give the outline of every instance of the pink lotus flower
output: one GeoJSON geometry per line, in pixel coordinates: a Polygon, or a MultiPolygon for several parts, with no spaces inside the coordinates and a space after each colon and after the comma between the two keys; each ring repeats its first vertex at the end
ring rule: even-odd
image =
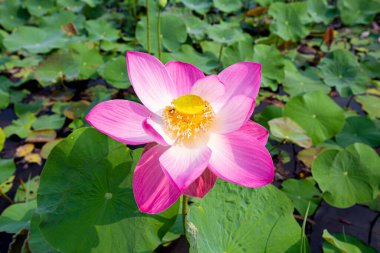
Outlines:
{"type": "Polygon", "coordinates": [[[86,117],[87,122],[103,133],[118,141],[133,145],[151,143],[141,156],[134,173],[133,182],[133,190],[138,207],[143,212],[155,214],[166,210],[183,194],[196,197],[203,197],[215,184],[217,177],[227,181],[249,187],[260,187],[272,182],[274,175],[273,161],[265,146],[268,136],[267,129],[249,120],[253,111],[261,80],[261,65],[253,62],[241,62],[228,67],[219,74],[206,76],[196,67],[187,63],[172,61],[165,65],[149,54],[137,52],[128,52],[126,58],[129,77],[136,93],[144,105],[126,100],[114,100],[103,102],[95,106],[86,117]]]}

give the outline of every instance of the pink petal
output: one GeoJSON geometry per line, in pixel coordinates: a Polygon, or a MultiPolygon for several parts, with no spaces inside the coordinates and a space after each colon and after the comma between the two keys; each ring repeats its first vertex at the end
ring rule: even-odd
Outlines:
{"type": "Polygon", "coordinates": [[[175,84],[176,84],[177,96],[178,97],[182,95],[189,94],[192,86],[199,79],[203,78],[204,76],[203,72],[193,65],[192,64],[176,61],[171,61],[166,64],[166,68],[175,84]]]}
{"type": "Polygon", "coordinates": [[[133,191],[138,208],[143,212],[153,214],[159,213],[167,209],[177,201],[181,194],[179,190],[164,174],[159,164],[159,158],[168,148],[158,145],[157,145],[143,153],[136,167],[133,177],[133,191]]]}
{"type": "Polygon", "coordinates": [[[252,62],[240,62],[230,66],[222,71],[218,76],[220,80],[224,83],[226,88],[226,92],[225,99],[226,101],[233,97],[237,95],[242,95],[247,96],[252,98],[256,98],[260,88],[261,78],[261,64],[252,62]]]}
{"type": "Polygon", "coordinates": [[[224,85],[220,82],[219,78],[215,75],[211,75],[209,76],[208,76],[198,80],[194,85],[191,90],[191,93],[199,96],[209,102],[211,102],[216,101],[216,100],[224,95],[225,91],[224,85]]]}
{"type": "Polygon", "coordinates": [[[161,117],[160,117],[156,115],[151,115],[151,117],[147,118],[143,121],[142,127],[146,133],[146,134],[150,136],[153,140],[161,145],[166,146],[174,144],[175,140],[173,139],[165,133],[164,128],[164,124],[161,117]]]}
{"type": "Polygon", "coordinates": [[[159,160],[165,174],[172,179],[172,180],[182,192],[201,175],[206,168],[208,164],[211,154],[211,150],[206,146],[199,148],[189,148],[182,146],[173,146],[165,152],[160,158],[159,160]]]}
{"type": "Polygon", "coordinates": [[[135,92],[144,105],[152,112],[156,113],[163,109],[164,107],[169,105],[173,99],[177,97],[175,84],[172,80],[164,65],[157,59],[149,54],[138,52],[133,52],[129,51],[126,55],[127,66],[129,77],[135,92]]]}
{"type": "Polygon", "coordinates": [[[147,143],[154,140],[143,130],[142,123],[151,113],[147,108],[140,104],[126,100],[111,100],[97,104],[86,116],[86,121],[92,126],[101,132],[118,141],[128,144],[134,145],[147,143]]]}
{"type": "Polygon", "coordinates": [[[269,133],[267,129],[253,121],[249,120],[238,130],[243,132],[246,134],[255,138],[261,142],[265,145],[267,143],[268,139],[268,135],[269,133]]]}
{"type": "Polygon", "coordinates": [[[209,169],[217,176],[227,181],[249,187],[260,187],[272,182],[274,177],[274,166],[270,154],[263,143],[239,130],[232,133],[225,135],[212,134],[208,146],[211,148],[212,152],[211,158],[209,164],[209,169]]]}
{"type": "Polygon", "coordinates": [[[248,120],[252,113],[256,101],[251,98],[242,95],[238,95],[230,99],[220,110],[216,115],[215,122],[215,127],[214,131],[220,134],[224,134],[232,132],[242,127],[244,123],[248,120]]]}
{"type": "Polygon", "coordinates": [[[195,197],[202,198],[212,189],[216,182],[217,178],[209,169],[206,169],[201,176],[194,181],[185,191],[184,194],[190,196],[195,197]]]}

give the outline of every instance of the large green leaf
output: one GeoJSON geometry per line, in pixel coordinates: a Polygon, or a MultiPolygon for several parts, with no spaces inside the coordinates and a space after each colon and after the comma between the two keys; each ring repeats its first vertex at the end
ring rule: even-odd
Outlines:
{"type": "Polygon", "coordinates": [[[353,54],[346,50],[338,49],[330,53],[327,57],[323,58],[319,65],[319,69],[321,70],[321,75],[324,80],[326,84],[332,87],[336,87],[339,92],[341,96],[349,96],[353,94],[358,94],[364,92],[369,84],[369,79],[367,74],[363,70],[358,62],[356,58],[353,54]]]}
{"type": "Polygon", "coordinates": [[[358,203],[368,202],[375,198],[378,189],[380,185],[380,171],[379,169],[380,159],[377,153],[367,145],[357,143],[347,147],[346,149],[340,151],[336,150],[328,150],[321,153],[314,161],[312,165],[312,173],[314,178],[323,192],[323,197],[330,205],[341,208],[346,208],[358,203]]]}
{"type": "Polygon", "coordinates": [[[310,21],[315,22],[323,22],[324,24],[328,24],[334,17],[330,7],[329,8],[328,1],[326,0],[307,0],[307,7],[308,13],[310,17],[310,21]]]}
{"type": "Polygon", "coordinates": [[[335,135],[343,128],[345,120],[344,112],[331,98],[320,91],[317,91],[309,93],[302,96],[298,96],[291,99],[286,105],[284,109],[284,116],[290,117],[292,119],[302,127],[312,139],[314,144],[318,144],[335,135]]]}
{"type": "Polygon", "coordinates": [[[82,128],[77,130],[56,146],[51,153],[41,175],[41,182],[37,197],[38,205],[38,212],[41,216],[40,228],[43,235],[51,245],[63,252],[151,252],[161,243],[161,239],[174,221],[177,215],[178,205],[174,205],[171,209],[157,216],[141,214],[138,210],[132,192],[132,158],[130,152],[124,144],[115,141],[92,128],[82,128]]]}
{"type": "Polygon", "coordinates": [[[125,89],[129,87],[130,86],[130,82],[128,77],[126,65],[126,61],[124,56],[119,56],[110,60],[103,66],[99,69],[99,73],[101,77],[102,77],[110,84],[114,87],[120,89],[125,89]]]}
{"type": "Polygon", "coordinates": [[[89,34],[89,39],[93,41],[103,41],[101,40],[108,41],[116,41],[119,37],[119,32],[118,30],[114,28],[112,24],[103,19],[99,19],[97,20],[90,20],[86,22],[85,26],[89,34]]]}
{"type": "Polygon", "coordinates": [[[28,243],[29,247],[32,252],[41,253],[54,253],[58,252],[52,246],[48,244],[46,240],[43,236],[40,230],[39,225],[41,221],[40,219],[40,215],[36,213],[32,216],[32,217],[30,225],[30,231],[28,243]]]}
{"type": "Polygon", "coordinates": [[[286,40],[298,41],[305,37],[309,34],[309,30],[306,24],[308,20],[307,11],[307,4],[304,2],[291,3],[287,4],[278,2],[272,4],[269,9],[269,14],[274,17],[270,27],[271,32],[277,35],[286,40]]]}
{"type": "Polygon", "coordinates": [[[76,57],[80,63],[79,64],[79,78],[82,79],[86,79],[94,77],[96,75],[98,68],[104,64],[104,61],[102,56],[99,51],[99,49],[95,48],[95,44],[91,44],[75,43],[76,44],[71,44],[70,47],[71,48],[78,54],[74,57],[76,57]]]}
{"type": "Polygon", "coordinates": [[[207,252],[211,253],[228,252],[240,253],[247,252],[252,252],[252,248],[257,252],[299,252],[299,242],[301,238],[301,231],[299,226],[293,217],[293,207],[291,202],[282,192],[272,185],[256,189],[247,188],[221,181],[219,181],[211,192],[204,198],[191,205],[186,220],[187,235],[190,245],[190,252],[207,252]]]}
{"type": "Polygon", "coordinates": [[[0,217],[0,232],[15,233],[24,228],[28,229],[29,227],[32,216],[36,207],[36,201],[32,201],[28,202],[22,203],[17,203],[10,206],[4,210],[0,217]]]}
{"type": "Polygon", "coordinates": [[[188,45],[184,45],[181,47],[181,51],[173,53],[170,54],[170,57],[168,57],[168,60],[176,60],[190,63],[197,66],[200,69],[204,72],[208,74],[213,72],[218,65],[218,64],[215,58],[212,54],[207,53],[201,54],[195,50],[192,46],[188,45]]]}
{"type": "MultiPolygon", "coordinates": [[[[183,18],[177,15],[165,13],[161,17],[161,23],[160,23],[162,42],[164,47],[170,51],[175,52],[180,49],[181,44],[185,42],[187,38],[187,34],[185,22],[184,22],[183,18]]],[[[153,41],[157,41],[157,39],[152,37],[153,41]]]]}
{"type": "Polygon", "coordinates": [[[380,144],[380,130],[376,126],[373,121],[372,121],[366,117],[362,116],[355,116],[353,117],[347,118],[346,123],[341,133],[336,136],[336,140],[338,144],[344,147],[357,142],[366,144],[373,147],[378,147],[380,144]]]}
{"type": "Polygon", "coordinates": [[[226,13],[233,12],[239,10],[242,6],[242,1],[240,0],[213,0],[214,6],[224,12],[228,12],[226,13]]]}
{"type": "Polygon", "coordinates": [[[59,50],[48,56],[38,67],[35,74],[36,78],[42,86],[47,86],[60,80],[64,80],[71,81],[77,78],[79,74],[80,68],[80,63],[74,52],[71,50],[59,50]]]}
{"type": "Polygon", "coordinates": [[[285,68],[285,78],[283,82],[284,90],[293,97],[294,96],[300,95],[314,91],[320,90],[326,94],[330,91],[330,87],[324,84],[320,78],[315,68],[310,68],[306,71],[300,71],[295,67],[297,66],[291,65],[288,61],[285,68]]]}
{"type": "Polygon", "coordinates": [[[65,121],[65,118],[57,114],[52,114],[54,115],[44,115],[38,118],[37,119],[37,120],[33,122],[32,126],[34,130],[51,129],[53,129],[58,130],[62,128],[65,121]]]}
{"type": "Polygon", "coordinates": [[[46,53],[50,51],[55,48],[60,48],[64,46],[67,41],[67,39],[64,35],[63,31],[58,30],[54,29],[45,29],[29,26],[21,26],[16,29],[9,35],[4,38],[3,43],[6,48],[10,51],[14,51],[24,49],[32,53],[46,53]]]}
{"type": "Polygon", "coordinates": [[[284,78],[284,71],[285,63],[283,55],[281,53],[274,45],[270,46],[262,44],[259,44],[254,47],[253,61],[258,62],[262,64],[262,72],[263,76],[262,85],[265,87],[269,86],[273,81],[278,82],[282,82],[284,78]]]}
{"type": "Polygon", "coordinates": [[[22,25],[26,22],[29,17],[29,16],[28,12],[24,9],[20,8],[21,6],[20,0],[14,0],[10,1],[1,1],[0,8],[0,22],[1,26],[8,30],[11,30],[22,25]]]}
{"type": "Polygon", "coordinates": [[[239,41],[243,41],[245,39],[244,35],[237,23],[230,23],[224,22],[222,23],[210,26],[207,29],[207,33],[210,38],[216,42],[223,44],[230,45],[234,43],[239,41]]]}
{"type": "Polygon", "coordinates": [[[362,241],[355,237],[347,234],[345,233],[336,233],[332,235],[326,230],[324,230],[322,236],[325,241],[323,244],[323,252],[326,253],[374,253],[378,252],[371,247],[363,243],[362,241]]]}
{"type": "Polygon", "coordinates": [[[211,6],[212,4],[212,0],[180,0],[185,6],[199,13],[203,14],[207,12],[211,6]]]}
{"type": "Polygon", "coordinates": [[[271,134],[281,140],[288,141],[292,142],[302,147],[307,148],[311,147],[312,143],[312,141],[310,137],[306,134],[305,130],[301,127],[295,122],[289,118],[285,117],[280,117],[282,118],[276,118],[269,121],[268,122],[270,129],[271,134]]]}
{"type": "Polygon", "coordinates": [[[31,132],[31,128],[32,124],[36,119],[35,115],[31,113],[28,113],[21,115],[19,119],[15,120],[12,121],[12,124],[4,128],[4,130],[6,137],[9,137],[14,134],[18,135],[21,138],[26,138],[31,132]]]}
{"type": "Polygon", "coordinates": [[[0,159],[0,183],[2,183],[15,173],[16,169],[16,166],[13,160],[14,159],[0,159]]]}
{"type": "Polygon", "coordinates": [[[321,200],[321,194],[315,185],[315,181],[311,179],[298,180],[296,179],[288,179],[281,183],[282,189],[293,202],[295,207],[299,213],[303,216],[305,216],[308,208],[309,207],[308,216],[313,215],[317,208],[321,200]],[[310,208],[309,205],[310,203],[310,208]]]}
{"type": "Polygon", "coordinates": [[[55,2],[50,0],[45,1],[35,0],[27,0],[25,4],[26,7],[31,15],[35,16],[40,17],[46,14],[47,13],[52,11],[52,10],[55,6],[55,2]]]}
{"type": "Polygon", "coordinates": [[[369,23],[380,10],[380,1],[376,0],[365,0],[367,1],[359,0],[337,0],[337,6],[340,13],[341,18],[344,23],[349,25],[360,24],[365,24],[369,23]]]}
{"type": "Polygon", "coordinates": [[[367,112],[369,117],[372,118],[380,118],[380,97],[371,95],[362,95],[358,96],[355,96],[355,100],[357,100],[362,106],[364,111],[367,112]]]}

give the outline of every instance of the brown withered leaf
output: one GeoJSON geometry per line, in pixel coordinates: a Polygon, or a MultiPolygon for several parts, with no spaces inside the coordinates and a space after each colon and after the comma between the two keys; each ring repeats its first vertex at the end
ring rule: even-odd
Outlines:
{"type": "Polygon", "coordinates": [[[324,42],[328,48],[329,50],[334,40],[334,28],[331,26],[330,25],[324,34],[323,38],[324,40],[324,42]]]}
{"type": "Polygon", "coordinates": [[[267,12],[268,8],[269,7],[265,7],[260,6],[256,7],[247,11],[246,14],[247,16],[251,16],[256,17],[260,16],[267,12]]]}
{"type": "Polygon", "coordinates": [[[77,30],[74,24],[70,22],[71,23],[69,23],[62,25],[61,24],[61,29],[65,32],[67,36],[77,36],[78,34],[77,30]]]}

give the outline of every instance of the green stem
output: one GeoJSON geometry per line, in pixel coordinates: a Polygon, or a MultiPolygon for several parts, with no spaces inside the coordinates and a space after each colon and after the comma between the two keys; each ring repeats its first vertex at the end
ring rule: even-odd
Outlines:
{"type": "Polygon", "coordinates": [[[221,63],[221,59],[222,57],[224,44],[221,44],[219,52],[218,61],[219,65],[221,63]]]}
{"type": "Polygon", "coordinates": [[[149,0],[146,0],[146,20],[147,24],[146,22],[147,34],[147,47],[149,55],[151,53],[150,42],[150,21],[149,14],[150,16],[149,11],[149,0]]]}
{"type": "Polygon", "coordinates": [[[186,232],[186,216],[188,212],[188,200],[189,198],[187,196],[183,195],[182,198],[182,215],[183,227],[185,234],[186,232]]]}
{"type": "Polygon", "coordinates": [[[273,151],[286,142],[286,140],[284,139],[282,140],[272,147],[269,151],[270,152],[272,152],[273,151]]]}
{"type": "Polygon", "coordinates": [[[136,11],[137,5],[137,0],[133,0],[133,8],[132,6],[133,10],[133,14],[136,20],[137,23],[137,15],[136,11]]]}
{"type": "Polygon", "coordinates": [[[157,35],[158,51],[158,57],[161,61],[162,52],[161,45],[161,37],[160,20],[160,15],[161,11],[159,6],[158,12],[157,29],[157,35]]]}

